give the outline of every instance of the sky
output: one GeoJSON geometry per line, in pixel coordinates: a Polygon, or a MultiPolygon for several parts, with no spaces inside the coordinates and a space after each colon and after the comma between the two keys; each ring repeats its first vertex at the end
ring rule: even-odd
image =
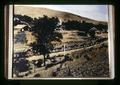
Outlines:
{"type": "Polygon", "coordinates": [[[68,12],[79,15],[85,17],[100,21],[108,21],[108,10],[107,5],[23,5],[25,6],[40,7],[42,7],[56,10],[68,12]]]}

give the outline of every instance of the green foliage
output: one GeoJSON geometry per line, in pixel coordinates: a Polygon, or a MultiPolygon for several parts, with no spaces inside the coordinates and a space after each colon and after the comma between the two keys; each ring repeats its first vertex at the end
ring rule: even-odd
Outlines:
{"type": "Polygon", "coordinates": [[[99,24],[95,26],[99,31],[103,31],[107,32],[108,28],[108,25],[99,24]]]}
{"type": "Polygon", "coordinates": [[[107,31],[108,27],[107,25],[101,24],[96,24],[90,23],[83,21],[83,22],[72,20],[68,20],[67,22],[63,22],[62,24],[64,27],[64,29],[69,30],[75,30],[86,31],[86,32],[92,28],[92,27],[96,27],[98,29],[96,30],[103,31],[107,31]]]}
{"type": "Polygon", "coordinates": [[[33,25],[30,31],[31,31],[36,38],[37,38],[36,41],[37,42],[35,42],[30,45],[32,48],[34,53],[38,53],[39,55],[39,53],[44,56],[44,66],[45,64],[45,56],[49,54],[53,49],[54,48],[52,43],[50,42],[55,41],[61,41],[62,37],[63,38],[61,33],[55,32],[55,28],[56,29],[59,22],[59,19],[56,17],[54,17],[50,18],[44,15],[41,19],[40,16],[37,20],[37,18],[34,19],[32,25],[33,25]]]}
{"type": "Polygon", "coordinates": [[[14,16],[14,25],[20,24],[29,23],[30,24],[33,20],[34,19],[26,15],[21,15],[17,14],[15,15],[14,16]]]}
{"type": "Polygon", "coordinates": [[[34,34],[37,38],[37,41],[39,41],[39,43],[50,43],[50,42],[55,40],[59,41],[59,38],[62,38],[62,35],[59,33],[54,31],[56,28],[59,22],[58,18],[56,17],[48,18],[48,17],[44,15],[44,17],[42,18],[37,18],[39,19],[35,18],[34,20],[32,24],[33,24],[33,26],[31,30],[33,32],[33,36],[34,34]]]}
{"type": "Polygon", "coordinates": [[[87,31],[92,27],[95,26],[91,23],[86,23],[85,21],[81,23],[80,21],[76,21],[72,20],[73,21],[68,20],[67,22],[63,22],[62,24],[66,30],[73,30],[74,28],[74,30],[87,31]]]}

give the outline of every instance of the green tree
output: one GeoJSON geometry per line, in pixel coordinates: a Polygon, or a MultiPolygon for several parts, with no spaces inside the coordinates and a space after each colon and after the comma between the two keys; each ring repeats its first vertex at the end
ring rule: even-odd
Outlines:
{"type": "Polygon", "coordinates": [[[95,31],[98,30],[94,27],[89,30],[89,34],[91,38],[95,38],[96,34],[95,36],[95,31]]]}
{"type": "Polygon", "coordinates": [[[31,31],[32,31],[34,36],[37,38],[36,42],[35,42],[30,45],[32,48],[34,53],[43,55],[44,57],[44,66],[46,65],[45,62],[46,56],[49,55],[49,54],[53,49],[54,48],[52,43],[50,42],[54,41],[58,41],[60,42],[62,38],[63,38],[61,33],[55,31],[56,28],[59,22],[59,19],[56,17],[54,17],[50,18],[44,15],[43,18],[36,18],[34,19],[32,24],[34,25],[32,26],[31,31]]]}

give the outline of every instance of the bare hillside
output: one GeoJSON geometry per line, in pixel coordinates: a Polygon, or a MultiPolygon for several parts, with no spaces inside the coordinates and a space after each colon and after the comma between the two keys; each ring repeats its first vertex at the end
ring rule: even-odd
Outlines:
{"type": "Polygon", "coordinates": [[[64,20],[65,21],[70,20],[74,20],[83,21],[81,20],[88,22],[96,24],[100,23],[105,24],[107,23],[105,22],[103,22],[90,19],[80,16],[70,13],[66,12],[59,11],[46,8],[42,8],[38,7],[39,8],[35,7],[31,7],[19,6],[15,6],[14,9],[15,14],[27,15],[33,18],[36,17],[42,17],[43,15],[47,15],[49,17],[54,17],[52,16],[56,17],[55,16],[62,20],[63,21],[64,20]]]}

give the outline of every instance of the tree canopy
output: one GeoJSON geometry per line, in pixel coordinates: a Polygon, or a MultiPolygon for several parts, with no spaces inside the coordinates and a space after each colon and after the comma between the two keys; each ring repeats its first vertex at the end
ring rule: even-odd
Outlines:
{"type": "MultiPolygon", "coordinates": [[[[40,54],[44,56],[44,60],[45,58],[45,56],[49,54],[53,49],[54,48],[52,43],[50,42],[54,41],[58,41],[60,42],[62,38],[63,38],[61,33],[56,32],[55,30],[59,22],[59,19],[56,17],[54,17],[50,18],[44,15],[42,18],[38,17],[40,18],[35,18],[33,21],[32,25],[33,25],[30,31],[32,31],[33,34],[36,38],[36,42],[35,42],[30,45],[32,48],[34,53],[40,54]]],[[[45,62],[44,63],[45,65],[45,62]]]]}

